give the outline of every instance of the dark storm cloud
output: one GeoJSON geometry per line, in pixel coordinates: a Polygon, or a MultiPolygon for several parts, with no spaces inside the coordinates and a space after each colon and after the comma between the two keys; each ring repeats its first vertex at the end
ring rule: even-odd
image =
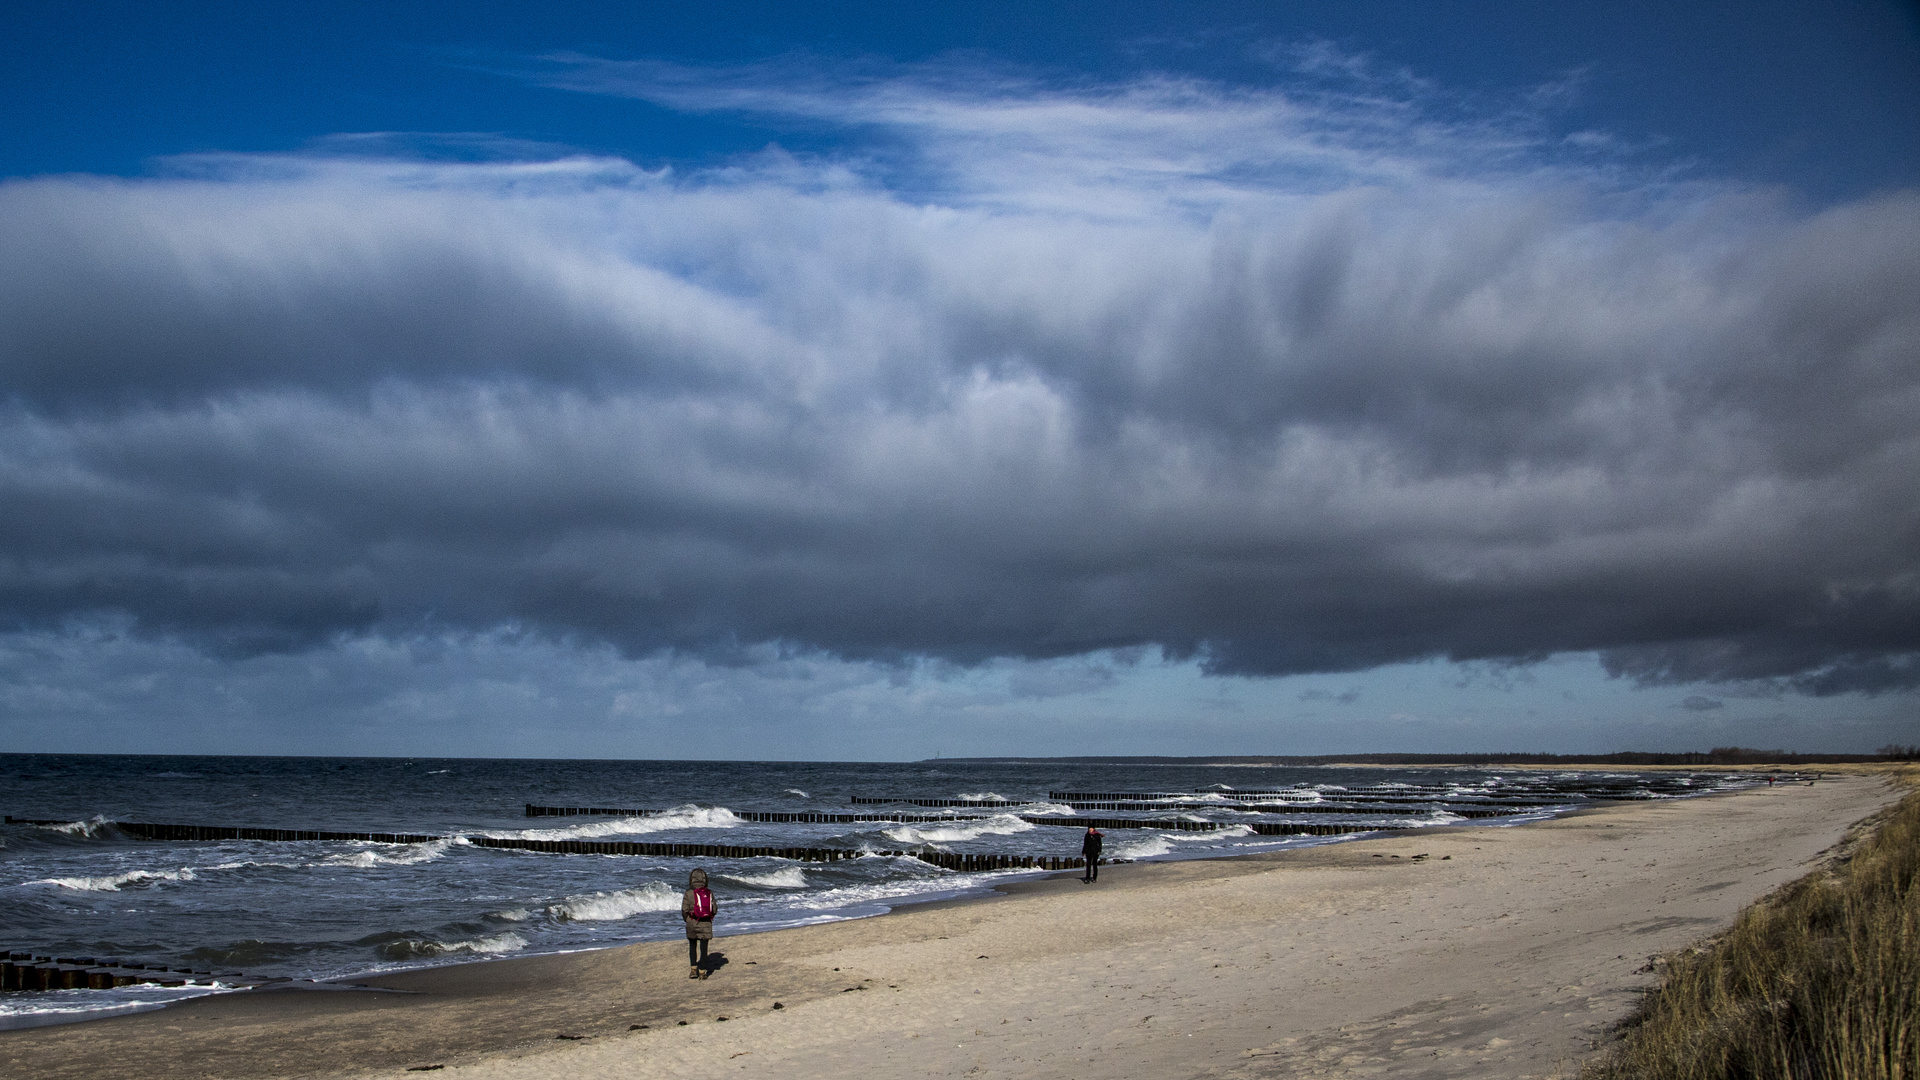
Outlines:
{"type": "Polygon", "coordinates": [[[992,100],[892,89],[884,110],[853,94],[842,112],[909,130],[930,162],[966,171],[943,206],[913,205],[837,166],[775,156],[714,175],[681,179],[602,161],[470,166],[258,159],[213,162],[202,180],[19,182],[0,188],[0,607],[25,626],[112,612],[230,653],[295,648],[341,634],[500,626],[749,663],[765,643],[859,658],[1044,658],[1152,644],[1231,674],[1343,671],[1421,657],[1520,660],[1599,649],[1612,671],[1649,681],[1772,680],[1814,694],[1920,685],[1920,198],[1905,193],[1809,213],[1740,192],[1621,190],[1579,173],[1488,167],[1485,142],[1422,129],[1420,161],[1345,143],[1285,101],[1150,86],[1122,94],[992,100]],[[1347,185],[1302,191],[1286,155],[1339,160],[1347,185]],[[1236,149],[1264,130],[1271,143],[1253,163],[1236,149]]]}

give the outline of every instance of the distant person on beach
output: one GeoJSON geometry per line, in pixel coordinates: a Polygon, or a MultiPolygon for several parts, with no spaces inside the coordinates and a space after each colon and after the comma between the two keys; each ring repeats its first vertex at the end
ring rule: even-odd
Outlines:
{"type": "Polygon", "coordinates": [[[1083,877],[1083,882],[1090,883],[1097,881],[1098,865],[1103,846],[1103,834],[1090,825],[1083,840],[1082,850],[1086,865],[1086,873],[1083,877]]]}
{"type": "Polygon", "coordinates": [[[708,878],[705,870],[696,868],[690,872],[689,887],[683,894],[681,911],[688,941],[691,979],[705,979],[709,973],[706,964],[710,942],[713,936],[713,919],[717,909],[717,901],[707,886],[708,878]]]}

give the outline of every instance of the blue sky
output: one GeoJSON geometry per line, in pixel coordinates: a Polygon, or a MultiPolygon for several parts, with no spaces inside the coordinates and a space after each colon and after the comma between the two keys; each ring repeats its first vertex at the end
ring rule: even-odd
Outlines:
{"type": "Polygon", "coordinates": [[[908,65],[961,56],[1065,82],[1171,72],[1257,87],[1277,81],[1271,50],[1316,43],[1429,82],[1437,91],[1501,107],[1546,94],[1545,122],[1564,131],[1600,129],[1644,150],[1647,162],[1711,178],[1789,184],[1817,200],[1912,184],[1919,173],[1920,55],[1911,6],[1892,3],[1624,3],[1584,5],[1406,0],[1398,2],[1284,3],[668,4],[664,3],[202,4],[9,5],[2,174],[19,176],[64,172],[140,175],[157,159],[189,152],[287,152],[340,132],[484,133],[623,157],[641,163],[710,162],[776,142],[830,152],[848,133],[704,115],[558,90],[513,75],[554,53],[734,65],[784,56],[908,65]]]}
{"type": "Polygon", "coordinates": [[[851,759],[973,754],[1683,749],[1732,744],[1854,751],[1920,739],[1920,359],[1920,26],[1910,5],[1878,4],[1382,4],[390,5],[10,6],[0,78],[0,499],[0,744],[4,749],[851,759]]]}

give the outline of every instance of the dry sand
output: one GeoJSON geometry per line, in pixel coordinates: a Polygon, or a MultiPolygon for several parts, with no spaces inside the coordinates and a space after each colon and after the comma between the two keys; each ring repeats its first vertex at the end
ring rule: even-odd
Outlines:
{"type": "Polygon", "coordinates": [[[1724,926],[1740,908],[1803,872],[1853,824],[1896,797],[1881,779],[1851,776],[1690,800],[1615,805],[1524,828],[1453,828],[1263,856],[1108,868],[1093,887],[1068,877],[1016,884],[994,900],[911,907],[888,917],[716,940],[726,964],[708,981],[687,980],[681,942],[441,968],[373,980],[400,993],[287,991],[207,998],[158,1012],[63,1027],[0,1033],[0,1070],[9,1076],[275,1077],[333,1075],[403,1076],[410,1065],[469,1080],[625,1077],[845,1078],[850,1077],[1536,1077],[1568,1075],[1653,980],[1647,960],[1724,926]]]}

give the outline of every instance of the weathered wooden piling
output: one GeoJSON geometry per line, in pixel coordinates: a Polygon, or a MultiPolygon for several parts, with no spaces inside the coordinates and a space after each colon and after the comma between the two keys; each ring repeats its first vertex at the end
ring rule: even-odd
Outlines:
{"type": "MultiPolygon", "coordinates": [[[[1436,802],[1449,806],[1462,805],[1523,808],[1559,805],[1579,799],[1634,799],[1647,797],[1644,793],[1628,792],[1605,794],[1601,790],[1545,789],[1488,799],[1452,794],[1441,788],[1399,788],[1391,791],[1331,792],[1322,794],[1320,799],[1299,805],[1312,806],[1322,800],[1348,804],[1371,802],[1405,803],[1414,798],[1433,796],[1422,802],[1436,802]]],[[[1278,797],[1311,798],[1319,793],[1303,789],[1247,789],[1231,791],[1187,792],[1089,792],[1049,791],[1049,800],[1068,804],[1149,802],[1164,807],[1191,802],[1199,795],[1209,795],[1206,805],[1216,808],[1233,808],[1215,800],[1224,799],[1232,803],[1251,801],[1273,803],[1278,797]]]]}
{"type": "Polygon", "coordinates": [[[1216,810],[1251,813],[1286,814],[1422,816],[1439,810],[1464,818],[1481,818],[1507,816],[1516,811],[1441,804],[1431,804],[1419,806],[1346,805],[1322,803],[1284,804],[1245,802],[1229,804],[1201,803],[1075,802],[1068,804],[1078,811],[1134,812],[1216,810]]]}
{"type": "Polygon", "coordinates": [[[997,799],[989,800],[889,797],[874,797],[852,796],[850,802],[857,805],[902,804],[930,807],[996,808],[1031,805],[1031,801],[997,799]]]}
{"type": "MultiPolygon", "coordinates": [[[[860,824],[872,821],[894,822],[900,824],[947,821],[986,821],[980,817],[967,817],[963,815],[932,815],[928,813],[883,813],[876,811],[861,813],[825,813],[821,811],[729,811],[735,819],[763,824],[860,824]]],[[[545,807],[526,802],[526,817],[657,817],[677,812],[635,807],[545,807]]],[[[981,803],[981,805],[1023,805],[1023,803],[981,803]]],[[[889,801],[889,799],[863,799],[867,801],[889,801]]]]}
{"type": "Polygon", "coordinates": [[[142,984],[177,987],[192,983],[210,983],[217,980],[227,986],[260,986],[277,980],[250,977],[236,972],[216,973],[208,969],[169,968],[162,965],[146,965],[119,960],[84,957],[59,957],[12,951],[0,953],[0,991],[37,992],[78,989],[103,990],[142,984]]]}

